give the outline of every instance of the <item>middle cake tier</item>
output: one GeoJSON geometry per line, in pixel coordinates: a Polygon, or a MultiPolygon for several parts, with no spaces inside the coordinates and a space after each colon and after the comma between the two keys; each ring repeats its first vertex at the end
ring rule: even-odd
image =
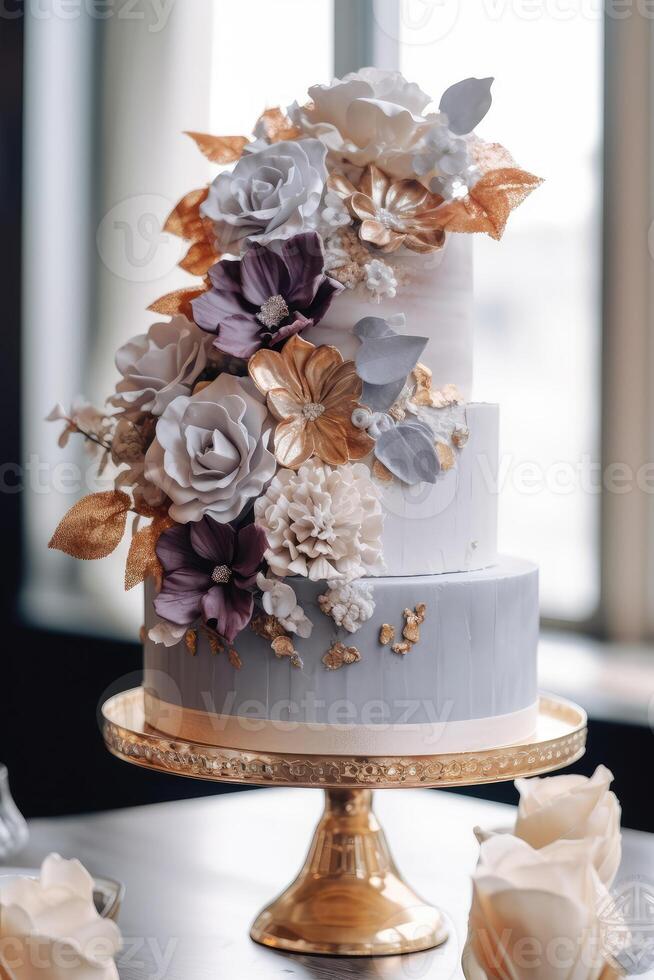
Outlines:
{"type": "Polygon", "coordinates": [[[404,576],[445,573],[480,569],[492,566],[497,560],[497,491],[499,444],[499,405],[473,402],[465,407],[466,422],[469,435],[467,443],[456,455],[456,461],[452,468],[441,472],[435,484],[422,483],[411,486],[396,481],[378,484],[384,513],[383,552],[387,576],[404,576]]]}

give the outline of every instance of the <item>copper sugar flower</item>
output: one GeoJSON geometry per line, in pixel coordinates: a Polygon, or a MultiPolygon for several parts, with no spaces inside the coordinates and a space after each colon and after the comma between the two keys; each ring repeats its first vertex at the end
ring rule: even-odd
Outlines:
{"type": "Polygon", "coordinates": [[[352,424],[352,413],[358,406],[363,386],[352,361],[344,361],[338,349],[327,345],[317,347],[296,335],[287,342],[281,352],[260,349],[249,361],[249,373],[260,391],[266,396],[269,410],[278,421],[274,436],[275,457],[281,466],[295,469],[314,455],[326,463],[336,466],[365,457],[374,448],[374,442],[367,433],[352,424]]]}
{"type": "Polygon", "coordinates": [[[403,246],[415,252],[426,253],[440,249],[444,245],[445,235],[438,209],[443,203],[443,197],[428,191],[419,181],[408,179],[394,180],[371,163],[366,167],[357,187],[342,174],[333,174],[328,181],[329,189],[341,197],[355,219],[361,222],[359,229],[360,238],[385,252],[393,252],[403,246]]]}

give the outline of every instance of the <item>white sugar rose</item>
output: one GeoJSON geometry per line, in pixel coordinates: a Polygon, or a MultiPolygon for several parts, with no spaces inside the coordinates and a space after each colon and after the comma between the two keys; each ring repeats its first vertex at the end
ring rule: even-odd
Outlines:
{"type": "Polygon", "coordinates": [[[264,557],[275,576],[301,575],[313,581],[339,579],[348,581],[368,575],[380,574],[384,570],[381,540],[383,517],[378,491],[371,479],[368,468],[363,464],[348,464],[333,468],[312,457],[296,471],[280,469],[265,494],[255,502],[255,522],[264,529],[269,545],[264,557]]]}
{"type": "Polygon", "coordinates": [[[354,581],[350,583],[328,582],[328,592],[318,597],[318,603],[323,613],[331,617],[337,626],[341,626],[351,633],[356,632],[373,614],[375,607],[372,584],[364,581],[354,581]]]}
{"type": "Polygon", "coordinates": [[[615,795],[609,788],[613,779],[612,773],[604,766],[599,766],[591,778],[567,774],[545,778],[516,779],[516,786],[521,795],[514,834],[536,848],[541,848],[557,840],[588,840],[592,848],[594,865],[600,879],[607,888],[611,888],[621,860],[621,841],[620,828],[621,808],[615,795]]]}
{"type": "Polygon", "coordinates": [[[208,197],[201,207],[201,214],[213,222],[218,247],[224,252],[238,252],[248,241],[269,242],[274,239],[285,239],[311,227],[315,222],[327,175],[325,162],[326,150],[322,143],[314,138],[294,141],[283,141],[245,153],[232,171],[219,174],[210,187],[208,197]]]}
{"type": "Polygon", "coordinates": [[[121,947],[120,931],[114,921],[99,916],[93,901],[93,879],[77,860],[65,860],[56,854],[50,854],[43,863],[39,878],[14,877],[0,887],[0,975],[8,980],[94,980],[120,980],[114,959],[121,947]]]}
{"type": "Polygon", "coordinates": [[[608,980],[617,976],[608,964],[602,942],[605,928],[599,916],[610,898],[593,869],[590,841],[556,842],[536,851],[525,842],[510,835],[497,835],[481,844],[479,865],[473,879],[473,896],[469,919],[468,941],[461,960],[466,980],[496,980],[501,977],[516,980],[608,980]]]}
{"type": "MultiPolygon", "coordinates": [[[[373,68],[365,68],[324,85],[309,88],[310,103],[304,106],[292,105],[288,111],[293,122],[306,134],[320,139],[328,149],[331,162],[337,166],[341,161],[361,168],[373,162],[384,172],[396,178],[417,179],[434,192],[441,191],[454,174],[464,181],[470,164],[468,137],[460,138],[450,131],[448,116],[442,111],[424,112],[432,99],[415,84],[407,81],[401,73],[373,68]]],[[[465,93],[467,103],[476,106],[478,89],[474,86],[465,93]]],[[[471,123],[480,117],[466,113],[471,123]]]]}
{"type": "Polygon", "coordinates": [[[157,422],[156,436],[145,457],[145,478],[165,493],[172,501],[168,514],[178,523],[198,521],[206,514],[221,523],[227,523],[238,517],[254,498],[259,496],[275,472],[275,458],[268,449],[271,421],[264,403],[251,379],[223,374],[193,397],[181,396],[172,401],[157,422]]]}
{"type": "Polygon", "coordinates": [[[212,339],[184,316],[179,315],[168,321],[154,323],[145,335],[136,336],[118,349],[115,359],[117,367],[122,376],[110,401],[115,406],[130,412],[149,412],[159,417],[176,396],[190,394],[193,384],[206,366],[208,349],[212,339]]]}
{"type": "Polygon", "coordinates": [[[275,617],[287,632],[296,634],[303,638],[309,638],[312,632],[313,625],[298,602],[294,589],[287,583],[280,580],[267,577],[262,573],[257,574],[257,586],[262,592],[262,604],[265,612],[275,617]]]}

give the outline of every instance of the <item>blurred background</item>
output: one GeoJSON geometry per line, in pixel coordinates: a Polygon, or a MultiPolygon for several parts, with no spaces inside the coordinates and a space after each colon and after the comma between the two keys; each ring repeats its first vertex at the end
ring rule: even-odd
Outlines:
{"type": "MultiPolygon", "coordinates": [[[[83,811],[221,790],[135,770],[112,760],[102,748],[95,713],[106,692],[139,683],[142,596],[122,591],[123,550],[100,563],[79,563],[45,547],[56,523],[81,493],[100,489],[83,454],[57,449],[57,429],[43,420],[55,403],[83,394],[96,403],[114,387],[114,349],[154,320],[145,310],[151,300],[190,281],[176,266],[184,246],[160,230],[171,207],[188,189],[210,180],[211,168],[182,131],[247,134],[263,108],[304,100],[308,86],[367,64],[399,69],[437,99],[448,85],[468,75],[495,76],[493,106],[479,134],[509,147],[521,166],[547,181],[512,218],[502,244],[478,239],[475,246],[476,310],[475,396],[501,403],[500,550],[535,560],[542,566],[542,686],[577,699],[592,715],[589,753],[578,769],[589,773],[599,760],[613,768],[627,826],[654,830],[642,782],[642,758],[651,750],[654,715],[654,466],[650,379],[653,375],[651,267],[652,17],[647,4],[473,0],[193,0],[0,0],[0,204],[4,245],[0,279],[4,310],[0,372],[0,502],[3,660],[0,675],[0,759],[9,764],[16,800],[28,815],[83,811]]],[[[511,799],[512,788],[496,787],[487,793],[511,799]]]]}

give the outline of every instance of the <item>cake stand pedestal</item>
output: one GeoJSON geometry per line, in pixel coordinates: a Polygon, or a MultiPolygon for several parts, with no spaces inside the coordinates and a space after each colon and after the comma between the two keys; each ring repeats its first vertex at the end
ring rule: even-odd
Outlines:
{"type": "Polygon", "coordinates": [[[564,699],[540,696],[538,730],[530,742],[480,751],[407,757],[328,756],[251,752],[171,738],[145,724],[142,689],[138,688],[110,698],[102,708],[103,735],[108,749],[119,758],[138,765],[183,776],[248,785],[321,786],[326,794],[325,810],[317,828],[304,867],[293,883],[257,917],[250,933],[254,941],[280,950],[327,955],[372,956],[407,953],[436,947],[448,937],[442,913],[419,898],[403,880],[394,863],[383,832],[372,810],[372,789],[469,786],[547,773],[577,761],[585,751],[587,719],[582,709],[564,699]]]}

